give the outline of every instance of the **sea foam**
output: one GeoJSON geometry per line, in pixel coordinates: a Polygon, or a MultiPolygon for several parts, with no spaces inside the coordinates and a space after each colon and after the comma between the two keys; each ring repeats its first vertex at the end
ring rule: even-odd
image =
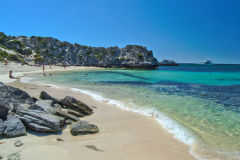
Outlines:
{"type": "Polygon", "coordinates": [[[76,91],[90,96],[94,99],[99,101],[103,101],[109,104],[115,105],[116,106],[120,108],[125,110],[130,111],[141,114],[147,116],[155,118],[157,121],[157,122],[161,124],[163,128],[164,128],[174,135],[175,138],[181,142],[182,142],[190,146],[190,147],[194,144],[195,140],[195,137],[183,126],[170,118],[162,113],[161,113],[158,111],[151,109],[146,109],[146,107],[138,106],[134,104],[106,98],[100,93],[92,92],[92,91],[74,88],[71,88],[71,90],[76,92],[76,91]]]}

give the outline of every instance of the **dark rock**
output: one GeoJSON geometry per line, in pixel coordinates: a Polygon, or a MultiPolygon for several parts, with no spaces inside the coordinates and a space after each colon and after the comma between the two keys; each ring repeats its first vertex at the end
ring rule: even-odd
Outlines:
{"type": "Polygon", "coordinates": [[[9,104],[4,103],[0,101],[0,118],[4,120],[8,119],[7,118],[8,113],[10,108],[9,104]]]}
{"type": "Polygon", "coordinates": [[[63,139],[59,138],[55,139],[58,141],[65,141],[63,139]]]}
{"type": "Polygon", "coordinates": [[[0,159],[4,159],[3,158],[0,154],[0,159]]]}
{"type": "Polygon", "coordinates": [[[59,103],[57,102],[61,101],[53,97],[46,93],[47,92],[42,91],[40,94],[40,98],[43,100],[52,100],[54,104],[55,103],[59,103]]]}
{"type": "Polygon", "coordinates": [[[94,145],[86,145],[87,148],[100,152],[104,152],[104,151],[98,148],[94,145]]]}
{"type": "Polygon", "coordinates": [[[65,97],[65,98],[60,101],[60,103],[66,107],[76,111],[80,113],[85,115],[89,115],[93,113],[93,111],[89,106],[84,103],[80,101],[75,99],[75,98],[68,96],[65,97]]]}
{"type": "Polygon", "coordinates": [[[14,137],[23,136],[27,134],[26,131],[26,129],[24,125],[16,115],[9,115],[7,119],[4,123],[6,127],[4,131],[4,135],[8,138],[10,138],[14,137]]]}
{"type": "Polygon", "coordinates": [[[17,141],[13,144],[17,147],[19,147],[23,145],[23,142],[20,140],[17,141]]]}
{"type": "Polygon", "coordinates": [[[80,120],[77,118],[79,117],[77,117],[73,115],[71,115],[65,112],[60,110],[56,110],[56,114],[55,112],[56,115],[64,118],[65,119],[69,119],[75,122],[80,120]]]}
{"type": "Polygon", "coordinates": [[[0,121],[0,135],[2,135],[5,129],[5,125],[3,120],[1,118],[0,121]]]}
{"type": "Polygon", "coordinates": [[[93,124],[89,124],[88,122],[84,121],[79,121],[71,125],[71,134],[75,136],[80,135],[91,134],[98,133],[99,131],[98,127],[97,126],[93,124]]]}
{"type": "Polygon", "coordinates": [[[20,89],[5,85],[0,85],[0,102],[4,102],[4,104],[8,104],[10,107],[9,109],[12,111],[17,112],[18,109],[24,104],[28,104],[28,107],[32,105],[34,105],[34,100],[25,92],[21,90],[20,89]]]}
{"type": "Polygon", "coordinates": [[[64,118],[56,116],[57,115],[50,114],[43,111],[31,110],[19,110],[17,114],[20,115],[20,119],[23,121],[27,128],[28,128],[34,131],[43,132],[57,132],[61,131],[61,128],[64,124],[64,118]]]}
{"type": "Polygon", "coordinates": [[[70,125],[74,122],[72,121],[69,119],[68,118],[65,122],[66,125],[70,125]]]}
{"type": "Polygon", "coordinates": [[[84,117],[84,115],[78,112],[72,110],[68,110],[67,113],[73,115],[77,117],[84,117]]]}

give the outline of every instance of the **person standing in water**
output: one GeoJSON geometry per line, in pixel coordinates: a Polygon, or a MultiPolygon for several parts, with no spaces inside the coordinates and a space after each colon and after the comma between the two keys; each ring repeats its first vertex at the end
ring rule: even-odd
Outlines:
{"type": "Polygon", "coordinates": [[[12,75],[12,70],[10,70],[9,74],[9,78],[12,79],[20,79],[15,77],[12,75]]]}

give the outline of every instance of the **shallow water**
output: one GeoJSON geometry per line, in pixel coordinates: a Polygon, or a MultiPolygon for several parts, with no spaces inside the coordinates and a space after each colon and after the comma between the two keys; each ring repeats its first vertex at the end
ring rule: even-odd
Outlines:
{"type": "Polygon", "coordinates": [[[99,100],[104,100],[120,106],[127,106],[132,110],[148,115],[153,116],[167,129],[174,134],[177,139],[191,146],[193,153],[201,158],[211,159],[214,157],[222,157],[219,159],[239,159],[240,145],[240,65],[216,65],[210,66],[187,64],[182,64],[181,66],[175,67],[160,67],[159,70],[130,70],[110,69],[95,71],[78,71],[55,73],[52,77],[48,76],[47,77],[39,76],[35,77],[34,80],[56,85],[78,89],[83,92],[92,96],[99,100]]]}

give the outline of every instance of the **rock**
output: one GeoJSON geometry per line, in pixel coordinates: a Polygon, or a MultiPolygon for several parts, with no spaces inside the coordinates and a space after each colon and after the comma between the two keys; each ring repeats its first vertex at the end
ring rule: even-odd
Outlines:
{"type": "Polygon", "coordinates": [[[55,107],[57,109],[61,109],[63,107],[59,104],[55,103],[54,105],[53,103],[53,107],[55,107]]]}
{"type": "Polygon", "coordinates": [[[4,123],[6,127],[4,131],[4,135],[8,138],[10,138],[14,137],[23,136],[27,134],[26,131],[26,129],[24,125],[16,115],[9,115],[7,119],[4,123]]]}
{"type": "Polygon", "coordinates": [[[61,101],[53,97],[46,93],[47,92],[42,91],[40,94],[40,98],[43,100],[52,100],[54,104],[55,103],[59,103],[57,102],[61,101]]]}
{"type": "Polygon", "coordinates": [[[42,111],[32,110],[19,110],[17,114],[20,115],[20,118],[24,123],[26,127],[34,131],[41,132],[57,132],[61,131],[61,127],[63,127],[64,123],[64,118],[42,111]]]}
{"type": "Polygon", "coordinates": [[[4,102],[4,104],[8,104],[10,106],[9,110],[15,112],[20,108],[21,108],[22,104],[28,104],[28,106],[34,105],[34,100],[25,92],[21,90],[20,89],[5,85],[0,85],[0,102],[4,102]]]}
{"type": "Polygon", "coordinates": [[[23,145],[23,142],[20,140],[17,141],[13,144],[17,147],[19,147],[23,145]]]}
{"type": "Polygon", "coordinates": [[[71,125],[71,134],[75,136],[80,135],[91,134],[98,133],[99,131],[98,127],[97,126],[93,124],[89,124],[88,122],[84,121],[79,121],[71,125]]]}
{"type": "Polygon", "coordinates": [[[65,141],[63,139],[59,138],[55,139],[58,141],[65,141]]]}
{"type": "Polygon", "coordinates": [[[66,107],[76,111],[84,115],[89,115],[93,113],[93,111],[89,106],[84,103],[80,101],[75,99],[75,98],[68,96],[67,96],[63,99],[61,99],[60,104],[64,105],[66,107]]]}
{"type": "Polygon", "coordinates": [[[0,159],[4,159],[3,158],[0,154],[0,159]]]}
{"type": "Polygon", "coordinates": [[[10,108],[9,104],[3,103],[5,102],[0,101],[0,119],[6,120],[7,118],[8,113],[10,108]]]}
{"type": "Polygon", "coordinates": [[[48,113],[56,114],[56,108],[55,108],[52,106],[53,102],[53,100],[37,100],[35,103],[35,105],[39,106],[43,110],[48,113]]]}
{"type": "Polygon", "coordinates": [[[71,125],[73,122],[69,119],[68,118],[65,122],[66,125],[71,125]]]}
{"type": "Polygon", "coordinates": [[[68,110],[67,113],[73,115],[77,117],[84,117],[84,115],[78,112],[72,110],[68,110]]]}
{"type": "Polygon", "coordinates": [[[104,151],[98,148],[94,145],[86,145],[87,148],[100,152],[104,152],[104,151]]]}
{"type": "Polygon", "coordinates": [[[0,135],[2,135],[5,129],[5,125],[3,120],[1,118],[0,121],[0,135]]]}
{"type": "Polygon", "coordinates": [[[75,122],[80,120],[77,118],[79,117],[77,117],[73,115],[71,115],[63,111],[59,110],[57,110],[56,113],[56,115],[62,117],[66,119],[69,119],[75,122]]]}
{"type": "Polygon", "coordinates": [[[20,152],[15,152],[17,153],[13,153],[7,156],[7,160],[21,160],[20,157],[21,156],[20,152]]]}

